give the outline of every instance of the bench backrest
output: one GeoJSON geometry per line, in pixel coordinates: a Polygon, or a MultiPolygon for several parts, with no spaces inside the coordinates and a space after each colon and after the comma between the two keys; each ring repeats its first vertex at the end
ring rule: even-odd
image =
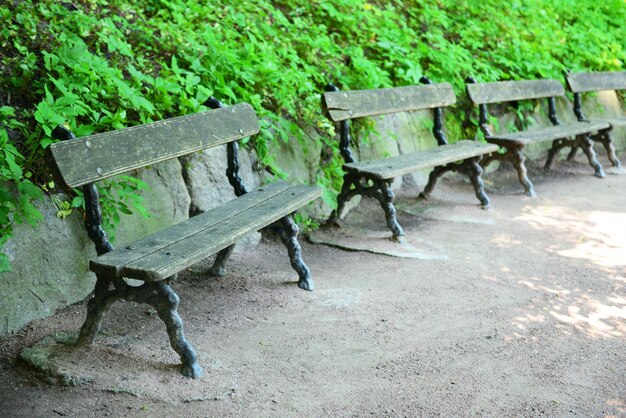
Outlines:
{"type": "Polygon", "coordinates": [[[491,82],[467,84],[467,90],[470,100],[476,104],[485,104],[525,100],[555,97],[565,95],[564,87],[558,80],[546,79],[544,80],[531,80],[511,81],[491,82]]]}
{"type": "Polygon", "coordinates": [[[626,71],[621,72],[602,72],[580,73],[568,73],[566,77],[568,85],[572,92],[576,93],[607,90],[626,90],[626,71]]]}
{"type": "Polygon", "coordinates": [[[337,122],[356,118],[394,113],[447,106],[456,103],[456,98],[452,86],[447,82],[417,86],[411,86],[371,90],[333,91],[323,93],[323,108],[332,121],[337,122]]]}
{"type": "Polygon", "coordinates": [[[114,176],[125,172],[208,148],[228,143],[258,133],[259,125],[255,112],[249,104],[244,103],[236,105],[169,119],[152,123],[60,142],[50,145],[49,151],[60,175],[66,186],[76,187],[114,176]]]}

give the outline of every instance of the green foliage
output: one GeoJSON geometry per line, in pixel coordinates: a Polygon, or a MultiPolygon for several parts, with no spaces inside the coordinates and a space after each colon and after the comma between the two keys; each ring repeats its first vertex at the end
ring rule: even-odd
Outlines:
{"type": "MultiPolygon", "coordinates": [[[[332,207],[340,183],[341,163],[331,124],[326,123],[319,109],[319,94],[329,80],[343,88],[360,89],[416,84],[423,73],[437,81],[451,81],[462,98],[464,77],[474,75],[482,81],[550,77],[561,79],[563,70],[622,70],[626,61],[626,3],[622,0],[514,0],[504,3],[493,0],[267,0],[233,2],[226,0],[148,0],[141,2],[122,0],[20,0],[0,4],[0,103],[13,107],[12,122],[21,135],[19,142],[2,137],[0,152],[14,157],[0,164],[12,174],[3,181],[33,185],[17,173],[32,173],[32,181],[42,186],[50,181],[42,159],[44,149],[51,143],[50,132],[58,124],[63,124],[80,136],[200,111],[210,94],[228,103],[249,102],[262,118],[261,132],[247,144],[255,149],[261,163],[279,176],[286,176],[271,152],[276,141],[311,140],[302,127],[313,126],[322,133],[322,163],[315,180],[324,188],[324,201],[332,207]]],[[[140,187],[127,178],[102,187],[106,221],[112,228],[120,214],[141,208],[137,193],[140,187]]],[[[476,123],[459,112],[454,130],[473,128],[476,123]]],[[[24,206],[9,213],[24,213],[24,206]]]]}
{"type": "MultiPolygon", "coordinates": [[[[25,223],[35,227],[43,217],[33,204],[34,201],[42,198],[42,191],[29,180],[33,173],[23,171],[24,158],[17,149],[10,141],[8,131],[0,128],[0,249],[12,234],[14,224],[25,223]]],[[[0,125],[11,129],[23,126],[13,118],[15,111],[11,106],[1,106],[0,111],[0,125]]],[[[0,251],[0,272],[10,271],[8,256],[0,251]]]]}

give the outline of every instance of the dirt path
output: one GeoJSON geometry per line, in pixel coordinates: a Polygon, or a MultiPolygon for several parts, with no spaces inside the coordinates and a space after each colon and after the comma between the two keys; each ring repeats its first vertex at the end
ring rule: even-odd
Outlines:
{"type": "MultiPolygon", "coordinates": [[[[102,336],[80,365],[88,381],[73,388],[44,383],[15,358],[19,350],[53,332],[76,330],[84,317],[85,305],[70,306],[52,318],[33,323],[20,334],[0,341],[0,417],[109,416],[263,417],[366,416],[626,416],[626,175],[609,175],[603,181],[592,177],[583,163],[559,165],[557,173],[546,177],[533,169],[539,199],[523,198],[509,170],[486,176],[494,208],[485,213],[476,207],[470,187],[456,178],[442,182],[431,201],[418,207],[423,216],[399,215],[409,237],[439,254],[431,259],[405,259],[304,244],[304,255],[316,278],[316,292],[299,291],[281,246],[272,242],[261,245],[255,253],[235,256],[227,276],[219,280],[201,277],[206,264],[196,266],[175,285],[182,298],[180,312],[186,323],[186,334],[199,353],[206,375],[196,382],[175,373],[177,359],[169,347],[159,319],[143,305],[119,304],[107,315],[102,336]]],[[[374,204],[365,204],[347,219],[351,225],[383,231],[383,215],[374,204]]],[[[404,197],[405,207],[413,205],[404,197]]]]}

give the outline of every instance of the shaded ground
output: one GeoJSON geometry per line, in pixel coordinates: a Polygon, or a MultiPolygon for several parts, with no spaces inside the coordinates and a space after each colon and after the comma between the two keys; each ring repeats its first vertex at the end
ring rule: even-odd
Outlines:
{"type": "MultiPolygon", "coordinates": [[[[399,258],[362,252],[349,252],[321,245],[304,244],[304,255],[316,278],[317,290],[307,293],[297,288],[283,248],[275,242],[263,243],[255,253],[235,256],[227,276],[218,280],[203,277],[204,263],[185,273],[177,285],[188,338],[199,353],[206,375],[196,382],[176,374],[177,357],[169,348],[161,322],[146,306],[118,303],[106,317],[103,333],[90,352],[67,354],[87,382],[76,387],[65,387],[44,382],[16,358],[19,350],[54,332],[73,331],[79,328],[85,312],[84,304],[68,307],[49,319],[34,322],[22,332],[0,341],[0,416],[256,416],[445,416],[474,415],[497,416],[626,416],[626,175],[609,175],[603,180],[594,178],[586,164],[561,164],[547,177],[536,169],[531,170],[539,198],[523,197],[510,169],[485,176],[494,208],[486,212],[479,210],[469,186],[457,177],[444,180],[429,202],[416,204],[404,195],[398,206],[417,214],[399,213],[410,243],[438,257],[399,258]]],[[[368,202],[347,217],[348,229],[384,231],[384,218],[378,206],[368,202]]]]}

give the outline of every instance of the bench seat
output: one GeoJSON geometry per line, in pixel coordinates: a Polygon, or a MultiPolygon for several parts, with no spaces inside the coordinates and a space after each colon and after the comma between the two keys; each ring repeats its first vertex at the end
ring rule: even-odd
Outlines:
{"type": "Polygon", "coordinates": [[[462,140],[452,144],[441,145],[432,149],[383,159],[357,162],[345,164],[343,166],[344,170],[373,178],[384,180],[389,179],[414,172],[418,170],[440,166],[497,151],[498,145],[482,143],[471,140],[462,140]]]}
{"type": "Polygon", "coordinates": [[[606,121],[594,121],[587,122],[576,122],[527,131],[524,131],[486,136],[487,141],[496,143],[503,142],[512,142],[525,145],[536,142],[548,141],[552,141],[557,139],[573,137],[577,135],[585,134],[601,130],[610,128],[610,126],[606,121]]]}
{"type": "Polygon", "coordinates": [[[292,185],[282,182],[277,182],[259,188],[209,211],[203,213],[171,227],[139,240],[123,248],[104,254],[90,262],[90,269],[94,272],[152,282],[163,280],[215,253],[233,244],[245,234],[262,228],[293,212],[321,195],[321,190],[316,186],[292,185]]]}

